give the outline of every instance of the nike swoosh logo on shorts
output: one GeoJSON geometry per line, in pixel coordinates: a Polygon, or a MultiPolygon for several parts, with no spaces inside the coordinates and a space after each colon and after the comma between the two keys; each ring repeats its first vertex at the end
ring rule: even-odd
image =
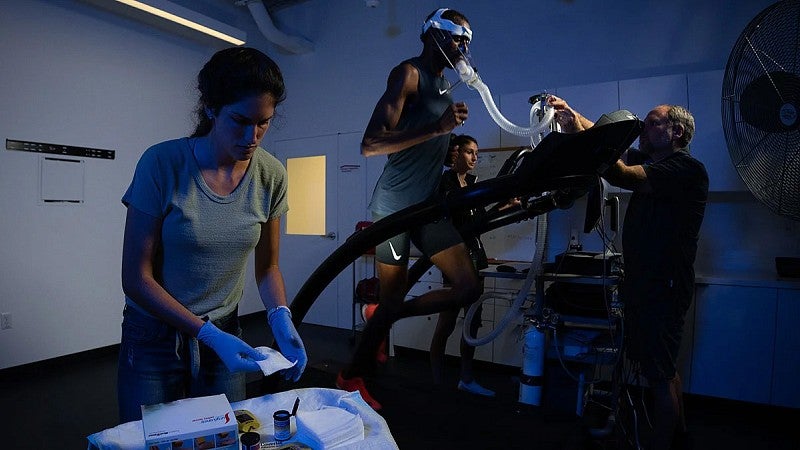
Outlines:
{"type": "Polygon", "coordinates": [[[441,95],[445,94],[448,90],[449,89],[439,89],[439,95],[441,95]]]}
{"type": "Polygon", "coordinates": [[[399,261],[401,259],[401,255],[398,255],[396,251],[391,242],[389,242],[390,247],[393,257],[396,261],[399,261]]]}

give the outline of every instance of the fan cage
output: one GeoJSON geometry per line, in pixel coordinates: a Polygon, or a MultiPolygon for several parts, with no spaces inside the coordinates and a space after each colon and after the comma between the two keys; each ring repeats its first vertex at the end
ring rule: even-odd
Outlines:
{"type": "Polygon", "coordinates": [[[723,129],[731,159],[740,177],[756,198],[778,214],[800,220],[800,120],[797,116],[800,110],[800,0],[782,0],[765,9],[750,22],[738,39],[728,59],[723,83],[722,100],[723,129]]]}

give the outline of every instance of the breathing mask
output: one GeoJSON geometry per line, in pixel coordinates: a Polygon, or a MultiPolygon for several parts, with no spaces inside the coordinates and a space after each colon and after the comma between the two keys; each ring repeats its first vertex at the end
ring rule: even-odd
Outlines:
{"type": "Polygon", "coordinates": [[[469,50],[468,46],[472,39],[472,32],[469,28],[442,17],[443,13],[449,10],[446,8],[440,8],[422,26],[422,35],[432,28],[437,31],[433,39],[452,69],[459,71],[455,66],[462,60],[471,67],[473,67],[472,59],[469,50]],[[456,60],[451,60],[450,56],[442,47],[441,43],[449,42],[451,40],[455,42],[460,55],[456,60]]]}
{"type": "Polygon", "coordinates": [[[475,69],[468,46],[472,38],[472,32],[467,26],[459,25],[448,19],[442,18],[442,14],[449,9],[443,8],[437,10],[422,26],[422,35],[433,28],[432,35],[434,41],[452,69],[458,73],[460,80],[457,84],[462,82],[471,89],[478,91],[492,119],[504,130],[514,135],[530,137],[532,150],[550,130],[553,123],[554,113],[553,108],[547,104],[546,95],[533,99],[530,114],[530,127],[522,127],[507,120],[498,109],[488,87],[483,82],[475,69]],[[457,44],[459,55],[451,61],[451,52],[446,52],[442,46],[449,44],[451,40],[457,44]]]}

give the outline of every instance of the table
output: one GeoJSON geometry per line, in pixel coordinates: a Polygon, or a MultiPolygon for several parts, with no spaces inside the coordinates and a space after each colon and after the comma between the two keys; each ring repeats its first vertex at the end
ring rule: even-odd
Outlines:
{"type": "MultiPolygon", "coordinates": [[[[298,411],[313,411],[332,406],[338,407],[360,416],[363,420],[365,437],[363,441],[338,448],[354,450],[370,450],[399,449],[385,420],[364,401],[358,392],[348,392],[336,389],[318,388],[303,388],[276,393],[232,403],[232,410],[245,409],[253,413],[262,425],[257,431],[262,436],[262,443],[273,441],[273,424],[272,415],[274,411],[281,409],[291,410],[296,399],[300,398],[298,411]]],[[[144,448],[144,435],[141,420],[124,423],[88,436],[88,450],[140,450],[144,448]]],[[[292,420],[293,431],[295,429],[294,418],[292,420]]]]}

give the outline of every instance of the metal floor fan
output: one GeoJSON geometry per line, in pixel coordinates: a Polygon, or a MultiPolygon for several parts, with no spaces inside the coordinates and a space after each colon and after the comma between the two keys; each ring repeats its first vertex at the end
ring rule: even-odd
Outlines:
{"type": "Polygon", "coordinates": [[[741,33],[728,59],[722,88],[722,122],[729,153],[737,172],[754,196],[777,214],[800,221],[800,0],[782,0],[766,8],[753,19],[741,33]]]}

